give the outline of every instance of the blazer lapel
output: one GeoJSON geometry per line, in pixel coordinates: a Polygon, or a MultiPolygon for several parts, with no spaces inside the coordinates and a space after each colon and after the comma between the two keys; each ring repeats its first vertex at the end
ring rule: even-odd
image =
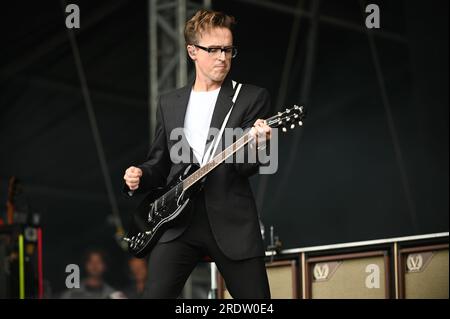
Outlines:
{"type": "Polygon", "coordinates": [[[210,125],[210,129],[213,128],[220,130],[224,119],[231,107],[232,103],[232,99],[234,94],[234,90],[232,86],[232,81],[228,77],[223,83],[217,99],[210,125]]]}
{"type": "MultiPolygon", "coordinates": [[[[181,141],[180,139],[176,142],[182,142],[184,146],[182,147],[187,147],[189,150],[189,163],[198,163],[191,147],[187,141],[184,131],[184,122],[187,110],[189,100],[193,85],[193,80],[189,84],[182,88],[177,91],[176,96],[172,105],[170,115],[169,115],[172,120],[170,122],[170,129],[181,129],[181,141]]],[[[170,132],[167,133],[170,134],[170,132]]]]}
{"type": "Polygon", "coordinates": [[[190,83],[190,84],[184,87],[178,92],[177,97],[176,110],[174,110],[174,128],[180,128],[184,127],[184,122],[188,104],[190,96],[192,89],[192,84],[194,83],[190,83]]]}

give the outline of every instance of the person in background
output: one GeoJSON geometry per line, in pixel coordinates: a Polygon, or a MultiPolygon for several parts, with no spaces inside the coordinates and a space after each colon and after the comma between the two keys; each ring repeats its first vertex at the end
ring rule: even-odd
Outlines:
{"type": "Polygon", "coordinates": [[[105,282],[104,275],[107,269],[105,253],[101,250],[97,249],[91,249],[84,254],[83,263],[84,269],[86,276],[80,283],[80,288],[71,288],[61,294],[61,299],[116,299],[125,298],[121,292],[113,288],[105,282]]]}
{"type": "Polygon", "coordinates": [[[128,263],[130,275],[132,280],[132,284],[127,288],[124,291],[125,296],[130,299],[139,299],[143,297],[145,286],[147,279],[148,270],[147,269],[147,261],[144,259],[134,257],[129,259],[128,263]]]}

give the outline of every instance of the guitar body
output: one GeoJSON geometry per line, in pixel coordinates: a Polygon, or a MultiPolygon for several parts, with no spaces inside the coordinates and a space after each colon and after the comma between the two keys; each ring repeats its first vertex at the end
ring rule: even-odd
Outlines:
{"type": "Polygon", "coordinates": [[[177,221],[190,202],[192,197],[198,190],[201,186],[200,182],[195,187],[189,188],[187,192],[183,191],[183,180],[197,170],[198,166],[193,164],[189,164],[182,169],[166,187],[157,189],[146,196],[139,205],[133,215],[129,231],[127,235],[128,249],[130,253],[136,257],[141,258],[149,254],[152,249],[157,243],[162,235],[171,225],[177,221]]]}

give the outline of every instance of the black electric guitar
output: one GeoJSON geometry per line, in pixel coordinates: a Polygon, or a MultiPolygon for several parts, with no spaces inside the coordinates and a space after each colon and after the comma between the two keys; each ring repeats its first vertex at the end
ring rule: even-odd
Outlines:
{"type": "MultiPolygon", "coordinates": [[[[130,253],[137,257],[141,258],[145,256],[150,252],[166,229],[177,220],[196,193],[205,177],[215,168],[251,141],[253,137],[249,132],[241,137],[235,142],[220,153],[213,157],[210,161],[200,168],[195,164],[188,164],[165,188],[160,188],[146,196],[140,204],[133,215],[129,233],[122,239],[127,242],[130,253]]],[[[265,122],[272,128],[282,127],[284,133],[289,126],[292,130],[297,122],[300,127],[305,115],[303,107],[294,105],[294,107],[269,118],[265,122]]]]}

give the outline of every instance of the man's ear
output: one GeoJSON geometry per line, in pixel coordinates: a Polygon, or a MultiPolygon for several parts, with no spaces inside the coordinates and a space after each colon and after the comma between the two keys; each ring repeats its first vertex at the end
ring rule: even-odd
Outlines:
{"type": "Polygon", "coordinates": [[[194,61],[196,60],[196,50],[194,46],[192,45],[188,45],[187,47],[187,51],[190,58],[194,61]]]}

